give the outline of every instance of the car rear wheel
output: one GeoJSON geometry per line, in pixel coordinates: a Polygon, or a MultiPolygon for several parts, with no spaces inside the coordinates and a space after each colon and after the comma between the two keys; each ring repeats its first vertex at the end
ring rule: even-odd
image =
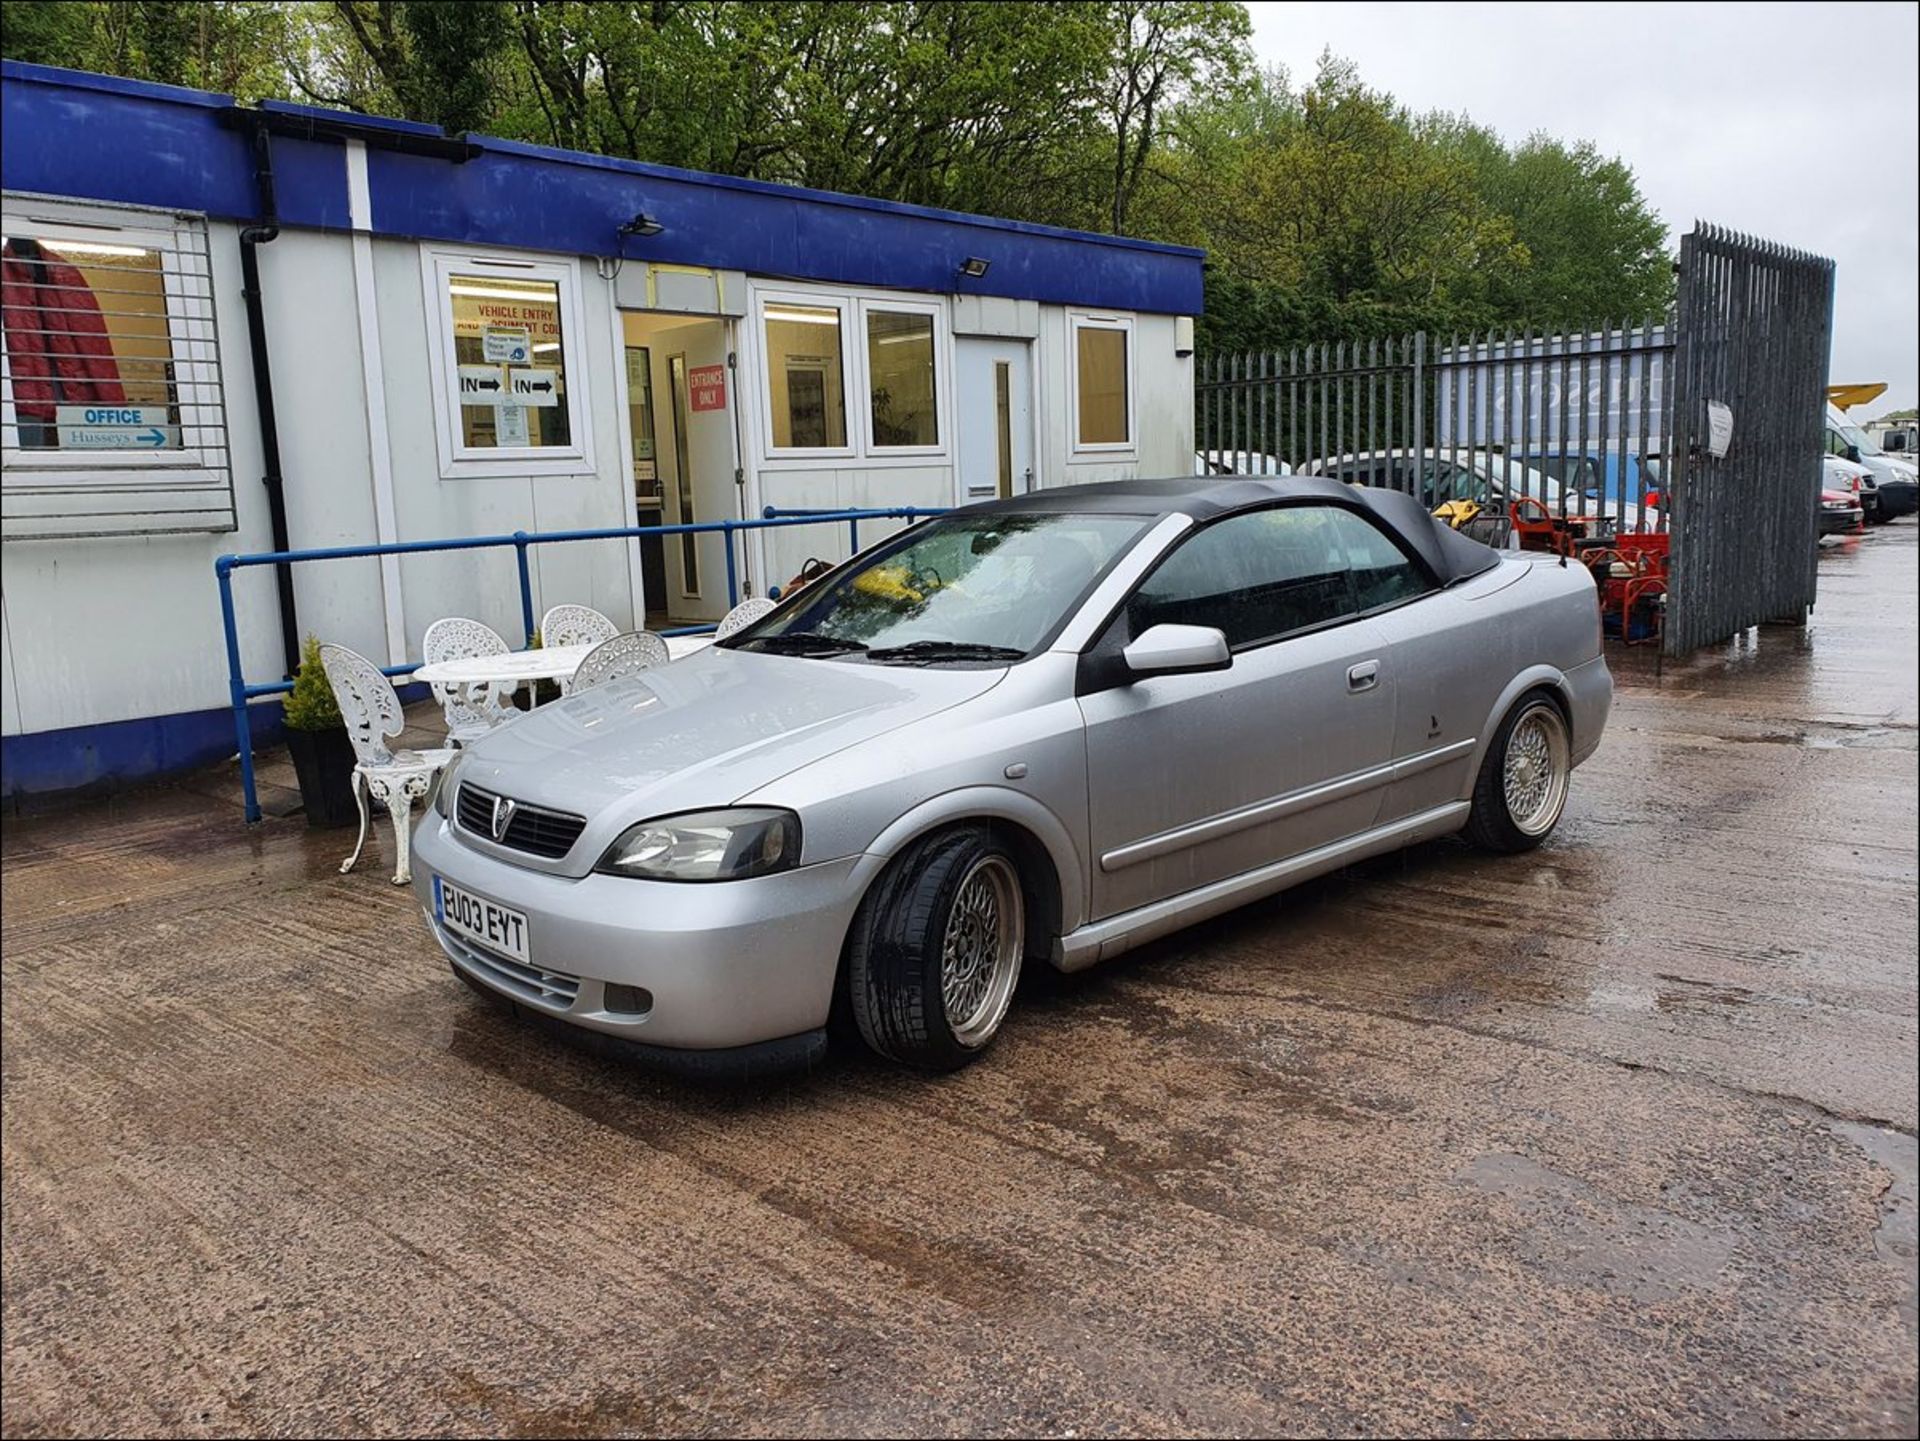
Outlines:
{"type": "Polygon", "coordinates": [[[1557,825],[1568,793],[1571,767],[1571,742],[1565,717],[1553,699],[1539,691],[1522,698],[1504,719],[1486,755],[1476,784],[1465,834],[1472,843],[1497,852],[1516,853],[1537,847],[1557,825]]]}
{"type": "Polygon", "coordinates": [[[1013,856],[982,826],[963,826],[918,841],[888,867],[860,907],[850,935],[846,972],[849,1006],[861,1037],[874,1051],[893,1060],[929,1070],[954,1070],[980,1055],[998,1034],[1017,983],[1026,940],[1024,899],[1013,856]]]}

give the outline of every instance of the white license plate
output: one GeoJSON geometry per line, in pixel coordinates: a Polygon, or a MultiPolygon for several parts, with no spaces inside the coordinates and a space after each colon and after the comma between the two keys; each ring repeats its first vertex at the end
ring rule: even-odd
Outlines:
{"type": "Polygon", "coordinates": [[[436,918],[447,930],[530,965],[527,935],[527,917],[522,913],[471,893],[436,875],[434,879],[434,905],[436,918]]]}

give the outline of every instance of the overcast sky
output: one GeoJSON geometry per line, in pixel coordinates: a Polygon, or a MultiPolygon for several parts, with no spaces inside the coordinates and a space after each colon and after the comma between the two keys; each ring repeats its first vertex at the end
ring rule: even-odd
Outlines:
{"type": "Polygon", "coordinates": [[[1674,243],[1697,217],[1831,257],[1838,263],[1832,381],[1887,381],[1888,393],[1855,415],[1875,416],[1920,400],[1920,83],[1916,70],[1920,8],[1912,4],[1314,4],[1252,3],[1255,53],[1263,64],[1283,64],[1298,82],[1311,76],[1322,48],[1356,61],[1363,80],[1417,110],[1461,111],[1514,142],[1539,129],[1566,140],[1587,139],[1630,165],[1674,243]]]}

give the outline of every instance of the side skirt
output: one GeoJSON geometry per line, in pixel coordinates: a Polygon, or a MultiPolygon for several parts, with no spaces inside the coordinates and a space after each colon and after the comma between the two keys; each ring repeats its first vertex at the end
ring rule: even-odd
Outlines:
{"type": "Polygon", "coordinates": [[[1128,912],[1085,925],[1055,941],[1052,962],[1060,971],[1075,972],[1116,957],[1129,949],[1354,862],[1458,830],[1465,822],[1471,804],[1458,800],[1393,823],[1128,912]]]}

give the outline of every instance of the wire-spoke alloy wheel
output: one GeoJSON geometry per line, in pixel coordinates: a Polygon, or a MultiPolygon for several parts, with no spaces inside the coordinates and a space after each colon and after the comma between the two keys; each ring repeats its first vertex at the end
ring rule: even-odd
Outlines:
{"type": "Polygon", "coordinates": [[[1568,731],[1558,708],[1548,701],[1538,701],[1529,706],[1516,721],[1508,737],[1503,766],[1502,783],[1508,814],[1515,828],[1528,837],[1541,837],[1553,828],[1566,801],[1570,769],[1568,731]]]}
{"type": "Polygon", "coordinates": [[[1557,826],[1568,796],[1571,768],[1572,738],[1566,715],[1554,697],[1541,688],[1522,697],[1501,721],[1488,747],[1472,793],[1470,812],[1464,829],[1465,839],[1489,851],[1512,854],[1538,847],[1557,826]]]}
{"type": "Polygon", "coordinates": [[[972,1050],[991,1038],[1005,1016],[1018,974],[1024,938],[1020,887],[1007,860],[995,853],[977,859],[961,880],[948,914],[942,953],[941,982],[947,1021],[957,1043],[972,1050]]]}
{"type": "Polygon", "coordinates": [[[879,1055],[929,1070],[952,1071],[978,1057],[990,1046],[1010,1010],[1026,946],[1026,898],[1014,855],[983,821],[958,825],[919,839],[896,856],[863,900],[849,933],[844,974],[845,1011],[865,1043],[879,1055]]]}

